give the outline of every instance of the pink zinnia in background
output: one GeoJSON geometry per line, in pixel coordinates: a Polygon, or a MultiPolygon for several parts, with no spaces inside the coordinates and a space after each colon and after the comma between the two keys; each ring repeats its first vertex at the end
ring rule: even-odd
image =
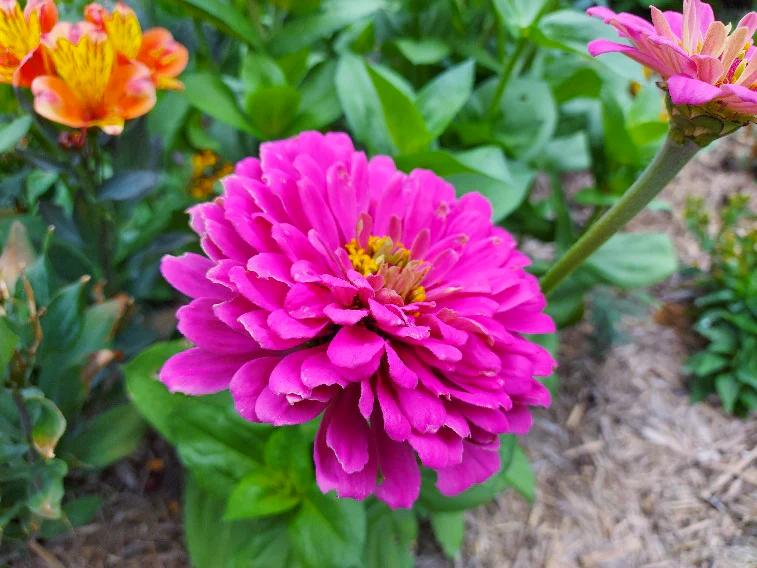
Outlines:
{"type": "Polygon", "coordinates": [[[683,0],[683,13],[671,11],[662,12],[655,7],[651,7],[652,23],[629,13],[616,14],[608,8],[594,7],[588,10],[589,14],[601,19],[615,28],[620,36],[629,39],[631,46],[602,39],[592,41],[588,47],[590,54],[594,56],[610,52],[620,52],[659,73],[666,82],[671,101],[677,105],[701,105],[716,102],[729,111],[752,118],[757,112],[757,51],[753,45],[753,36],[757,27],[757,13],[751,12],[744,16],[734,30],[714,18],[712,7],[699,0],[683,0]]]}
{"type": "Polygon", "coordinates": [[[191,254],[163,258],[162,274],[178,290],[194,299],[178,311],[178,330],[196,346],[169,359],[159,376],[171,391],[200,395],[230,389],[238,412],[248,420],[279,425],[303,423],[323,414],[314,449],[317,483],[324,492],[335,490],[339,496],[361,499],[374,494],[393,507],[410,507],[418,496],[421,482],[418,462],[437,471],[437,488],[449,496],[485,480],[499,470],[499,433],[526,434],[532,423],[529,406],[550,404],[549,391],[533,377],[550,375],[555,364],[548,351],[524,338],[522,334],[554,332],[537,279],[523,269],[529,262],[509,233],[492,225],[490,202],[475,192],[457,199],[453,187],[429,171],[399,172],[389,157],[366,158],[345,134],[306,132],[288,140],[262,144],[259,159],[249,158],[239,163],[235,174],[224,180],[224,196],[190,210],[192,228],[199,234],[205,255],[191,254]]]}

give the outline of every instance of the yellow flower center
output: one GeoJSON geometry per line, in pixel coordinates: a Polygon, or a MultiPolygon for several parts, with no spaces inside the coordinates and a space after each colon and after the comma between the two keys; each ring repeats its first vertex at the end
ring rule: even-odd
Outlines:
{"type": "Polygon", "coordinates": [[[50,53],[58,74],[91,110],[102,101],[109,81],[115,58],[113,47],[104,34],[100,36],[91,36],[85,33],[76,44],[65,38],[58,38],[54,48],[50,53]]]}
{"type": "Polygon", "coordinates": [[[424,261],[411,259],[410,251],[400,243],[395,243],[389,236],[369,236],[367,247],[363,248],[358,242],[356,238],[344,245],[354,269],[365,276],[376,274],[384,277],[384,287],[394,289],[406,302],[423,302],[426,298],[426,292],[421,283],[431,267],[424,261]]]}

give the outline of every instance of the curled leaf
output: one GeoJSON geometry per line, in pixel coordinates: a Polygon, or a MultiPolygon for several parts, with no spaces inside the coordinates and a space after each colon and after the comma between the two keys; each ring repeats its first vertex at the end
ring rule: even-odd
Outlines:
{"type": "Polygon", "coordinates": [[[0,284],[1,282],[11,295],[18,279],[27,266],[34,262],[36,256],[25,227],[20,221],[14,221],[11,225],[9,234],[0,256],[0,284]]]}

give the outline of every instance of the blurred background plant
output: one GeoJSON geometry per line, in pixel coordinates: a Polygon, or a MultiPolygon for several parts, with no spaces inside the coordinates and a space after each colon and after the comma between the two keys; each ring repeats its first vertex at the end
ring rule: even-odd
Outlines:
{"type": "Polygon", "coordinates": [[[757,411],[757,213],[751,203],[752,198],[746,194],[738,194],[731,197],[713,220],[705,210],[701,200],[690,200],[687,204],[686,216],[690,229],[710,259],[710,267],[699,269],[696,282],[701,291],[694,300],[695,330],[705,342],[701,349],[689,358],[684,371],[689,375],[692,400],[699,402],[715,392],[726,412],[745,417],[757,411]]]}
{"type": "MultiPolygon", "coordinates": [[[[33,113],[30,92],[0,84],[0,240],[4,245],[0,273],[5,283],[0,331],[1,420],[0,523],[9,538],[43,537],[86,518],[97,505],[93,498],[70,500],[62,495],[65,472],[106,466],[138,445],[144,425],[124,399],[124,374],[128,394],[147,421],[175,447],[187,472],[183,510],[187,545],[195,566],[411,566],[419,522],[431,528],[446,553],[454,557],[462,541],[464,510],[487,502],[509,486],[532,500],[535,480],[525,455],[511,436],[502,443],[502,471],[488,482],[452,499],[439,496],[428,478],[414,511],[394,512],[374,500],[362,503],[321,495],[314,486],[310,456],[314,427],[274,429],[239,419],[226,396],[191,398],[170,394],[154,377],[159,366],[182,345],[157,341],[171,337],[174,296],[157,275],[162,254],[200,250],[187,229],[186,207],[219,193],[218,181],[238,159],[256,154],[260,143],[310,129],[347,131],[368,153],[389,153],[401,168],[429,167],[455,185],[458,193],[478,190],[493,202],[495,221],[510,229],[536,258],[532,271],[539,274],[624,192],[653,155],[667,131],[667,114],[653,76],[618,54],[596,61],[585,52],[588,40],[614,35],[611,29],[581,13],[585,5],[553,0],[273,0],[254,2],[243,0],[129,1],[143,24],[166,26],[192,54],[182,91],[161,92],[148,115],[127,122],[121,135],[59,127],[33,113]]],[[[671,239],[661,233],[619,233],[550,297],[550,313],[562,328],[582,320],[587,294],[593,289],[634,290],[660,282],[677,270],[671,239]]],[[[611,328],[619,305],[605,294],[594,315],[611,328]]],[[[60,19],[78,19],[85,2],[59,2],[60,19]]],[[[737,411],[755,386],[741,382],[737,411]]],[[[544,340],[552,351],[558,347],[555,335],[544,340]]]]}

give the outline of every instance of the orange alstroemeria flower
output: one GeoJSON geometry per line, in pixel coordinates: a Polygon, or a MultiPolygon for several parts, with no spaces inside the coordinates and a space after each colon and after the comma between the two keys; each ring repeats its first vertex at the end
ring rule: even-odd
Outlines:
{"type": "Polygon", "coordinates": [[[56,73],[37,77],[32,83],[35,111],[48,119],[74,128],[99,127],[108,134],[117,135],[123,130],[125,120],[136,118],[146,113],[155,105],[156,95],[149,69],[140,63],[117,56],[116,50],[106,34],[90,23],[83,22],[76,24],[60,23],[43,38],[43,43],[54,67],[56,73]]]}
{"type": "Polygon", "coordinates": [[[0,0],[0,83],[14,84],[16,86],[28,87],[33,77],[49,70],[49,64],[40,46],[42,35],[52,29],[57,21],[57,9],[53,0],[29,0],[23,12],[16,0],[0,0]]]}
{"type": "Polygon", "coordinates": [[[150,71],[153,82],[158,89],[183,89],[183,84],[176,78],[184,70],[188,62],[188,51],[185,46],[175,40],[170,32],[164,28],[151,28],[143,33],[136,15],[131,8],[119,2],[111,13],[98,3],[89,4],[85,9],[86,20],[106,32],[119,55],[129,59],[134,59],[145,65],[150,71]]]}

